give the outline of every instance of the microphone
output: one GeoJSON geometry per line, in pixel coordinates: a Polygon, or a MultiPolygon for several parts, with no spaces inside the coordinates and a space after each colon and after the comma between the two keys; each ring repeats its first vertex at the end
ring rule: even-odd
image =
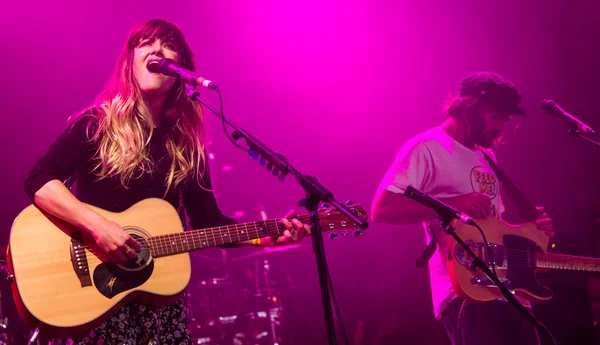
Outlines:
{"type": "Polygon", "coordinates": [[[201,85],[209,89],[217,89],[217,86],[210,80],[204,78],[195,73],[184,68],[176,64],[174,60],[167,58],[163,58],[157,61],[152,61],[147,65],[147,69],[151,72],[157,73],[161,73],[165,75],[177,77],[181,78],[185,83],[191,84],[194,86],[201,85]]]}
{"type": "Polygon", "coordinates": [[[575,128],[581,132],[585,134],[590,134],[595,135],[594,130],[575,117],[568,113],[558,106],[553,100],[544,99],[541,105],[542,110],[547,114],[563,118],[568,124],[570,128],[575,128]]]}
{"type": "Polygon", "coordinates": [[[476,226],[476,223],[468,216],[460,212],[439,200],[429,195],[418,190],[411,186],[408,186],[404,194],[408,197],[434,210],[440,217],[455,218],[465,224],[469,225],[476,226]]]}

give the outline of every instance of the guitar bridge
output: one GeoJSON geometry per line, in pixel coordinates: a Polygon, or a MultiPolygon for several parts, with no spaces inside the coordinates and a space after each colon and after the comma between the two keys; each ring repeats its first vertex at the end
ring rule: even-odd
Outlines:
{"type": "Polygon", "coordinates": [[[70,254],[72,263],[75,273],[80,281],[81,287],[92,286],[91,278],[89,272],[89,268],[85,249],[83,245],[82,235],[79,231],[71,233],[70,254]]]}
{"type": "MultiPolygon", "coordinates": [[[[485,287],[497,287],[491,279],[490,279],[486,276],[482,277],[472,277],[470,281],[472,285],[476,286],[485,287]]],[[[512,292],[512,290],[510,286],[510,280],[506,278],[501,278],[499,277],[500,282],[506,286],[508,290],[512,292]]]]}

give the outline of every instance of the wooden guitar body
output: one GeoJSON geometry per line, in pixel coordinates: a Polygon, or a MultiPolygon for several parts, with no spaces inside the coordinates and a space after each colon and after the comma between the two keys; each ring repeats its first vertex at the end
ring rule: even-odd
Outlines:
{"type": "MultiPolygon", "coordinates": [[[[39,326],[42,333],[52,337],[71,337],[84,334],[88,330],[98,325],[107,318],[118,308],[129,301],[134,300],[157,305],[172,303],[178,299],[190,280],[191,274],[191,261],[188,253],[152,258],[147,243],[136,261],[124,266],[118,266],[110,261],[95,245],[94,240],[66,223],[44,213],[34,206],[29,206],[15,219],[11,232],[7,256],[9,273],[14,276],[11,286],[17,309],[28,326],[33,329],[39,326]]],[[[145,199],[122,213],[113,213],[90,206],[105,217],[119,224],[141,242],[152,236],[182,232],[183,228],[178,214],[168,202],[158,199],[145,199]]]]}
{"type": "MultiPolygon", "coordinates": [[[[508,282],[507,287],[515,291],[517,296],[528,300],[537,301],[549,300],[552,296],[552,292],[538,283],[535,277],[536,263],[534,252],[544,253],[548,247],[549,237],[542,231],[538,230],[535,223],[527,223],[521,226],[514,226],[494,218],[476,221],[484,232],[492,250],[492,256],[496,262],[496,272],[501,281],[508,282]]],[[[494,300],[503,297],[500,291],[487,277],[480,269],[472,270],[468,267],[472,261],[452,236],[446,236],[446,243],[450,251],[450,259],[448,263],[449,273],[454,290],[460,297],[482,302],[494,300]]],[[[474,253],[486,262],[490,262],[481,234],[476,227],[464,224],[457,221],[453,223],[456,233],[464,242],[470,246],[474,253]]]]}

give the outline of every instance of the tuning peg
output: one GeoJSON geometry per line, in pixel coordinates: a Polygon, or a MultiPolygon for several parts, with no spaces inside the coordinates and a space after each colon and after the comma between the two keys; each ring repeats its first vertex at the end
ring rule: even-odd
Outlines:
{"type": "Polygon", "coordinates": [[[259,154],[254,150],[249,148],[248,153],[252,158],[256,160],[257,159],[259,158],[259,154]]]}
{"type": "Polygon", "coordinates": [[[348,200],[344,203],[346,206],[350,206],[354,205],[354,202],[350,200],[348,200]]]}
{"type": "Polygon", "coordinates": [[[329,234],[329,239],[330,239],[332,240],[337,238],[338,237],[337,233],[333,232],[334,233],[329,234]]]}
{"type": "Polygon", "coordinates": [[[356,237],[360,236],[362,234],[362,230],[355,230],[354,232],[353,230],[353,235],[356,237]]]}
{"type": "Polygon", "coordinates": [[[348,232],[347,230],[343,230],[342,233],[342,237],[344,238],[348,236],[348,232]]]}
{"type": "Polygon", "coordinates": [[[319,207],[322,208],[329,208],[329,204],[325,203],[321,203],[319,207]]]}

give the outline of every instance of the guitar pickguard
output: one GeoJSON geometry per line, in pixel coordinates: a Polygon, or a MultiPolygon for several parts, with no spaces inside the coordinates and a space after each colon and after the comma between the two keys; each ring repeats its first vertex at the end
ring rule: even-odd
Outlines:
{"type": "Polygon", "coordinates": [[[534,252],[543,252],[541,248],[534,242],[524,237],[513,235],[503,235],[504,245],[508,248],[506,256],[508,268],[507,273],[507,277],[510,282],[513,289],[520,288],[525,290],[537,296],[544,298],[550,298],[552,295],[552,291],[539,284],[535,276],[535,269],[534,252]]]}
{"type": "Polygon", "coordinates": [[[96,287],[100,293],[108,298],[112,298],[119,293],[126,291],[139,286],[146,282],[152,274],[154,266],[154,262],[153,261],[147,266],[143,270],[133,271],[124,270],[114,263],[103,263],[97,266],[93,274],[93,280],[96,287]]]}

